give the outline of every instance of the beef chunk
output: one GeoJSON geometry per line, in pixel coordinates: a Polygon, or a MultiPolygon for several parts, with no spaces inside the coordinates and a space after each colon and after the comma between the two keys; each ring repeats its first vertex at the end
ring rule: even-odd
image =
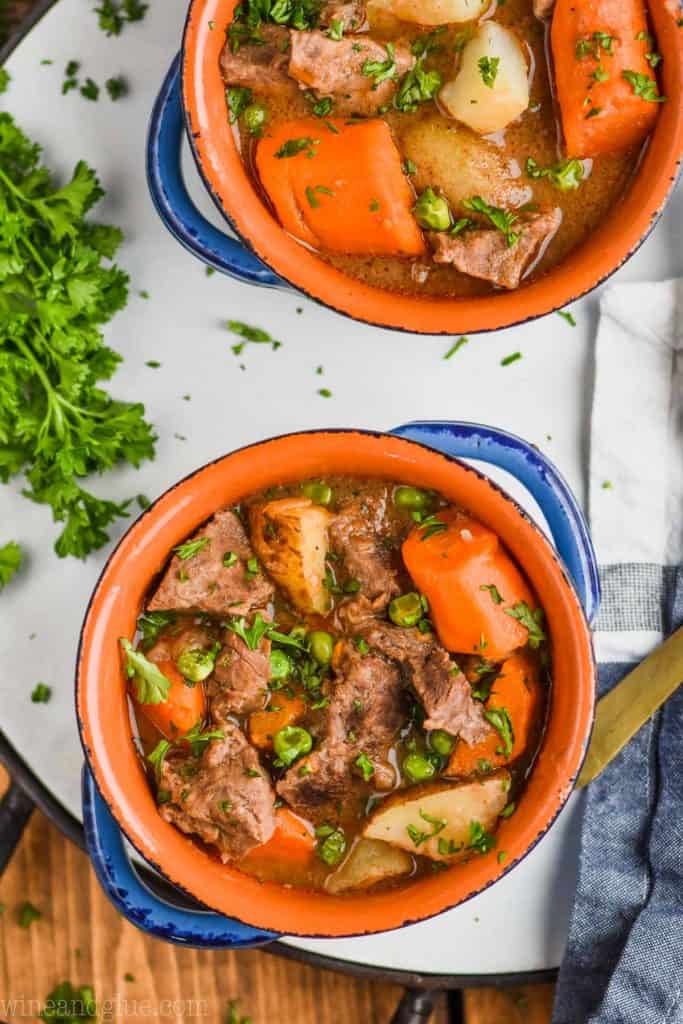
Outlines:
{"type": "Polygon", "coordinates": [[[226,722],[223,727],[224,739],[211,741],[199,759],[181,752],[168,755],[162,767],[159,790],[168,794],[167,800],[159,807],[162,817],[186,833],[196,835],[206,843],[217,847],[222,861],[238,860],[255,847],[270,840],[275,828],[274,794],[266,773],[260,764],[256,752],[236,725],[226,722]]]}
{"type": "Polygon", "coordinates": [[[358,32],[364,25],[366,18],[365,4],[359,0],[350,0],[346,2],[342,0],[328,0],[323,5],[320,14],[320,25],[329,26],[334,22],[340,22],[344,32],[358,32]]]}
{"type": "Polygon", "coordinates": [[[504,233],[494,228],[468,229],[454,236],[444,232],[429,232],[428,237],[434,251],[433,259],[436,263],[451,264],[463,273],[489,281],[503,288],[514,289],[518,287],[525,270],[559,228],[562,218],[560,208],[522,216],[513,228],[522,233],[514,245],[509,246],[504,233]]]}
{"type": "Polygon", "coordinates": [[[400,78],[412,65],[413,59],[409,49],[401,44],[395,44],[395,76],[377,84],[374,77],[364,75],[362,71],[366,61],[383,63],[389,58],[385,47],[364,36],[345,36],[337,42],[320,31],[309,32],[292,30],[291,35],[291,53],[288,74],[306,88],[311,89],[319,96],[334,96],[336,113],[371,115],[391,100],[400,78]]]}
{"type": "Polygon", "coordinates": [[[262,638],[257,649],[252,650],[231,630],[225,630],[222,639],[223,648],[217,658],[214,671],[207,684],[207,693],[209,697],[211,718],[221,728],[230,714],[244,715],[264,708],[268,692],[268,683],[270,679],[270,639],[262,638]]]}
{"type": "Polygon", "coordinates": [[[423,725],[425,729],[443,729],[453,735],[462,737],[467,743],[476,744],[491,731],[483,715],[483,706],[472,698],[470,684],[446,651],[429,634],[421,634],[418,630],[391,626],[385,622],[374,622],[361,629],[361,634],[370,647],[396,662],[400,666],[405,682],[412,686],[427,715],[423,725]]]}
{"type": "Polygon", "coordinates": [[[555,0],[533,0],[533,12],[536,17],[543,20],[548,19],[551,15],[555,4],[555,0]]]}
{"type": "Polygon", "coordinates": [[[273,587],[261,571],[254,576],[247,572],[247,561],[255,556],[241,521],[232,509],[222,509],[195,536],[193,540],[207,539],[207,543],[191,557],[182,560],[178,554],[174,555],[154,595],[148,605],[149,610],[192,609],[217,614],[228,612],[234,615],[245,615],[252,609],[267,605],[273,594],[273,587]],[[229,551],[237,556],[236,561],[227,568],[222,560],[229,551]]]}
{"type": "Polygon", "coordinates": [[[331,522],[329,532],[332,550],[342,558],[343,567],[349,579],[360,583],[360,594],[371,602],[373,615],[381,612],[399,591],[396,570],[392,567],[388,551],[383,542],[383,523],[386,506],[386,496],[372,497],[365,500],[353,501],[341,509],[331,522]]]}
{"type": "Polygon", "coordinates": [[[251,88],[266,96],[280,96],[295,93],[296,86],[288,76],[287,69],[289,58],[289,43],[288,30],[282,26],[265,24],[259,27],[258,34],[265,41],[262,45],[246,42],[234,53],[229,39],[222,53],[220,62],[223,79],[227,84],[251,88]]]}
{"type": "Polygon", "coordinates": [[[299,813],[315,821],[337,817],[336,804],[347,800],[351,793],[362,791],[359,777],[353,764],[362,753],[373,763],[372,785],[379,789],[390,789],[395,783],[395,773],[387,758],[389,748],[395,740],[406,715],[399,670],[380,656],[370,654],[363,657],[351,643],[343,642],[340,651],[335,653],[335,679],[329,690],[325,735],[320,748],[291,768],[277,786],[278,793],[299,813]]]}

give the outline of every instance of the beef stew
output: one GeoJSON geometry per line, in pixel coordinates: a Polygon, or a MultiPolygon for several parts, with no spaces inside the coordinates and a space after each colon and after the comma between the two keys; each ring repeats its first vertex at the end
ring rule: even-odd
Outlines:
{"type": "Polygon", "coordinates": [[[136,641],[121,640],[140,749],[161,816],[223,860],[260,879],[338,894],[394,885],[475,856],[506,854],[496,848],[497,821],[513,813],[541,740],[550,683],[550,646],[542,611],[526,579],[491,530],[438,495],[400,482],[332,475],[247,496],[237,507],[220,509],[194,536],[177,546],[139,615],[136,641]]]}

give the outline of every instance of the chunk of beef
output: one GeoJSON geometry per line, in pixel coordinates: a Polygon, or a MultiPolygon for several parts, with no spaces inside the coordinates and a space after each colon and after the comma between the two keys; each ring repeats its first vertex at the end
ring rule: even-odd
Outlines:
{"type": "Polygon", "coordinates": [[[167,792],[168,798],[159,808],[161,816],[186,833],[196,835],[206,843],[217,847],[222,861],[238,860],[255,847],[270,840],[275,828],[274,794],[266,773],[261,766],[256,752],[236,725],[226,722],[223,727],[224,739],[210,742],[200,758],[180,752],[169,754],[162,765],[159,790],[167,792]]]}
{"type": "Polygon", "coordinates": [[[464,274],[489,281],[503,288],[514,289],[518,287],[524,272],[552,238],[560,226],[562,215],[560,208],[522,216],[514,226],[514,230],[521,232],[519,239],[509,247],[504,233],[496,229],[483,228],[467,229],[454,236],[444,232],[429,232],[428,237],[434,251],[433,259],[436,263],[451,264],[464,274]]]}
{"type": "Polygon", "coordinates": [[[269,96],[281,96],[294,93],[296,86],[288,76],[287,69],[289,58],[289,41],[288,30],[282,26],[266,24],[259,27],[258,34],[264,41],[262,45],[246,42],[238,47],[237,52],[233,52],[230,38],[228,39],[221,55],[220,63],[223,79],[227,84],[251,88],[261,94],[269,96]]]}
{"type": "Polygon", "coordinates": [[[366,18],[365,4],[359,0],[349,0],[345,2],[341,0],[328,0],[323,5],[320,14],[320,25],[329,26],[334,22],[341,23],[344,32],[357,32],[364,26],[366,18]]]}
{"type": "Polygon", "coordinates": [[[533,12],[536,17],[543,20],[548,19],[551,15],[555,4],[555,0],[533,0],[533,12]]]}
{"type": "Polygon", "coordinates": [[[366,62],[383,63],[390,59],[385,47],[366,37],[349,35],[336,42],[320,31],[293,31],[291,33],[291,53],[288,74],[306,88],[311,89],[319,96],[334,96],[336,113],[371,115],[391,100],[401,76],[412,66],[413,58],[408,48],[397,43],[394,50],[395,72],[392,77],[378,83],[374,77],[362,74],[366,62]]]}
{"type": "Polygon", "coordinates": [[[351,793],[363,791],[354,763],[362,753],[371,761],[374,768],[371,785],[379,789],[389,789],[395,784],[395,773],[387,758],[389,750],[405,720],[406,710],[398,668],[377,655],[362,656],[350,642],[343,642],[339,651],[335,653],[335,679],[329,690],[330,703],[327,709],[325,735],[320,748],[291,768],[277,786],[278,793],[298,812],[316,822],[337,816],[337,803],[346,801],[351,793]]]}
{"type": "Polygon", "coordinates": [[[264,708],[268,693],[268,683],[270,679],[270,640],[265,637],[260,640],[258,648],[252,651],[232,630],[226,629],[222,637],[223,647],[216,660],[214,671],[207,684],[207,694],[209,698],[211,716],[216,725],[222,728],[230,714],[244,715],[264,708]]]}
{"type": "Polygon", "coordinates": [[[371,602],[374,615],[381,612],[399,591],[397,573],[391,564],[389,553],[383,542],[383,522],[386,509],[386,496],[373,496],[365,500],[354,501],[341,508],[332,521],[329,530],[330,540],[333,551],[341,557],[344,569],[350,579],[360,583],[360,594],[371,602]]]}
{"type": "Polygon", "coordinates": [[[175,553],[155,593],[147,605],[150,610],[191,609],[217,614],[228,612],[235,615],[244,615],[254,608],[264,607],[272,599],[273,586],[262,572],[253,575],[247,571],[247,561],[255,556],[240,519],[232,509],[222,509],[192,539],[208,541],[194,555],[183,560],[175,553]],[[237,556],[233,564],[226,567],[223,561],[228,551],[237,556]]]}
{"type": "Polygon", "coordinates": [[[491,731],[483,715],[483,706],[472,698],[471,687],[466,678],[444,649],[428,634],[421,634],[418,630],[392,626],[385,622],[373,622],[359,630],[370,647],[400,665],[405,682],[412,686],[427,715],[423,725],[425,729],[443,729],[471,744],[477,743],[491,731]]]}

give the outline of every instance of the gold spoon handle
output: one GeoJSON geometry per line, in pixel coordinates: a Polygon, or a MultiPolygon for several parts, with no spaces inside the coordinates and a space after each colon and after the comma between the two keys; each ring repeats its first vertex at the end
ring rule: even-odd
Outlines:
{"type": "Polygon", "coordinates": [[[583,787],[597,777],[643,725],[683,682],[683,627],[681,627],[598,702],[594,728],[587,756],[577,783],[577,788],[583,787]]]}

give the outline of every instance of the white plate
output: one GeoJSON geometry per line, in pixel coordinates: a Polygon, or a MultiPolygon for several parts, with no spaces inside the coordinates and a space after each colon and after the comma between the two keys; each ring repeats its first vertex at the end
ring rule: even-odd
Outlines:
{"type": "MultiPolygon", "coordinates": [[[[95,216],[122,226],[127,238],[119,259],[131,274],[133,289],[128,307],[112,323],[107,340],[126,357],[110,388],[121,398],[143,400],[160,436],[157,459],[138,471],[124,469],[92,484],[97,493],[118,499],[141,492],[153,497],[197,466],[240,445],[290,430],[329,426],[387,428],[415,418],[459,418],[491,423],[519,433],[548,452],[582,498],[591,384],[590,342],[597,312],[596,294],[574,306],[576,330],[554,315],[516,329],[473,338],[449,363],[441,360],[449,340],[405,335],[353,323],[295,294],[249,287],[218,275],[206,278],[203,267],[165,232],[150,202],[145,181],[145,144],[148,116],[164,75],[178,47],[186,6],[184,0],[152,4],[143,24],[128,26],[120,38],[106,38],[83,0],[60,0],[23,41],[7,64],[13,80],[4,102],[28,133],[43,144],[48,164],[66,176],[80,157],[95,166],[108,193],[95,216]],[[82,73],[100,82],[122,72],[131,80],[131,96],[113,104],[104,92],[97,104],[61,90],[64,66],[70,59],[82,60],[82,73]],[[223,325],[229,317],[260,325],[285,343],[278,351],[252,346],[237,360],[223,325]],[[499,359],[519,349],[523,360],[503,369],[499,359]],[[315,393],[322,384],[334,392],[328,401],[315,393]],[[161,370],[146,368],[149,358],[161,361],[161,370]],[[136,296],[140,288],[151,293],[148,302],[136,296]]],[[[81,562],[57,559],[50,548],[57,532],[47,509],[23,500],[17,483],[0,489],[0,540],[16,539],[28,553],[26,571],[1,595],[0,721],[11,742],[58,799],[80,819],[79,775],[82,759],[73,712],[73,674],[77,639],[85,605],[109,549],[81,562]],[[38,679],[54,687],[48,706],[30,704],[29,694],[38,679]]],[[[293,946],[360,963],[424,973],[488,974],[556,968],[562,955],[575,873],[578,814],[570,806],[550,833],[518,869],[487,893],[435,920],[383,936],[348,940],[287,940],[293,946]]],[[[659,279],[683,271],[680,192],[649,240],[617,278],[621,280],[659,279]]],[[[221,220],[202,190],[188,156],[186,165],[193,194],[216,224],[221,220]]]]}

